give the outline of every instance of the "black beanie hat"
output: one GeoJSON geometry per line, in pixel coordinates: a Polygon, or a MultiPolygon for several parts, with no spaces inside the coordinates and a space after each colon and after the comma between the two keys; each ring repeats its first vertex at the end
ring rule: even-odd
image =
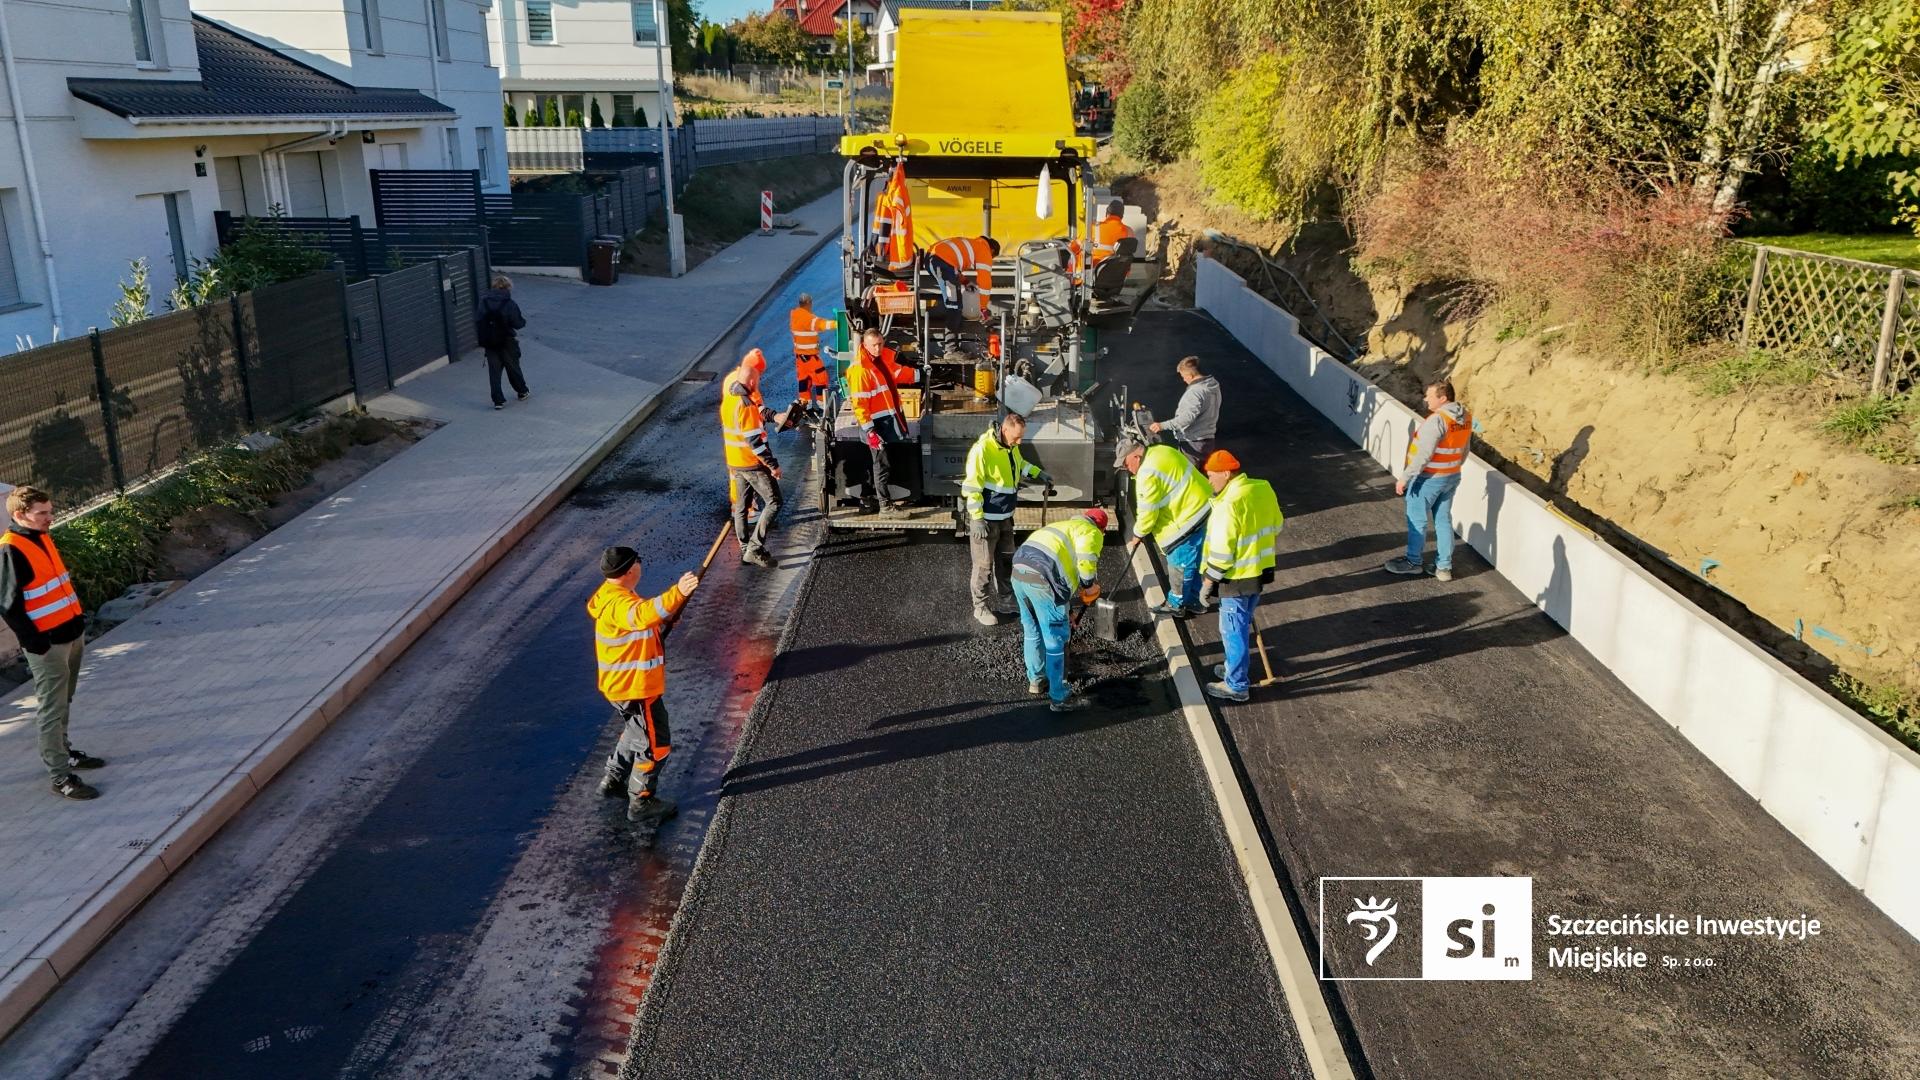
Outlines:
{"type": "Polygon", "coordinates": [[[638,553],[632,548],[624,546],[617,546],[604,549],[599,563],[605,578],[614,579],[623,576],[638,560],[638,553]]]}

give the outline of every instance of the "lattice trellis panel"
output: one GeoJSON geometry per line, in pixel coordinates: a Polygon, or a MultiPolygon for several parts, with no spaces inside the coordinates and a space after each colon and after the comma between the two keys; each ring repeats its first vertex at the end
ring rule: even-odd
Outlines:
{"type": "Polygon", "coordinates": [[[1886,393],[1898,393],[1920,389],[1920,272],[1910,272],[1905,275],[1905,287],[1889,358],[1886,393]]]}
{"type": "Polygon", "coordinates": [[[1826,356],[1835,371],[1865,383],[1871,379],[1885,312],[1889,269],[1813,255],[1771,249],[1746,337],[1749,346],[1774,350],[1816,350],[1826,356]]]}

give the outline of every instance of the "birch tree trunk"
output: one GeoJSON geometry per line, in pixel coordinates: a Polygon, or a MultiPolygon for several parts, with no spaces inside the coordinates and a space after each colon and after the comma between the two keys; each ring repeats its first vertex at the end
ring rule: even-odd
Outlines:
{"type": "Polygon", "coordinates": [[[1751,14],[1745,0],[1708,0],[1716,53],[1709,75],[1707,115],[1693,181],[1693,199],[1722,213],[1732,209],[1766,133],[1768,106],[1777,84],[1791,24],[1812,0],[1774,0],[1766,29],[1756,43],[1750,42],[1746,24],[1751,14]]]}

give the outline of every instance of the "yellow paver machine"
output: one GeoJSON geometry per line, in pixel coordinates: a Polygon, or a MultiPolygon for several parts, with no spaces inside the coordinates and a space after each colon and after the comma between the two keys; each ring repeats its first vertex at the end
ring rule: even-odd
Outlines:
{"type": "Polygon", "coordinates": [[[857,510],[869,453],[845,403],[834,418],[824,510],[832,527],[945,530],[958,526],[958,497],[967,449],[1009,409],[1029,417],[1025,454],[1053,476],[1055,489],[1022,491],[1018,524],[1027,529],[1071,506],[1111,505],[1116,488],[1110,458],[1113,402],[1096,377],[1097,344],[1089,320],[1127,279],[1129,257],[1087,265],[1097,213],[1092,160],[1096,142],[1075,132],[1059,17],[1054,13],[904,9],[899,32],[890,130],[845,137],[843,280],[847,309],[840,336],[842,372],[864,330],[877,327],[902,359],[918,368],[918,387],[907,387],[908,442],[890,448],[891,496],[912,504],[907,512],[872,514],[857,510]],[[948,275],[932,262],[948,239],[976,243],[989,237],[999,245],[983,284],[977,270],[948,275]],[[912,247],[889,242],[904,185],[912,247]]]}

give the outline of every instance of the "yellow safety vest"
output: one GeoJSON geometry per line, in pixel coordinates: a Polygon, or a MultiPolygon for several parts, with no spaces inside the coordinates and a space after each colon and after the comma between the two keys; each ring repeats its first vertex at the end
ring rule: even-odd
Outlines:
{"type": "Polygon", "coordinates": [[[966,459],[962,490],[968,516],[992,521],[1009,519],[1015,511],[1019,478],[1037,477],[1041,469],[1025,461],[1018,447],[1003,447],[991,427],[972,446],[966,459]]]}
{"type": "Polygon", "coordinates": [[[1021,546],[1045,554],[1059,571],[1062,579],[1072,590],[1084,590],[1098,580],[1098,562],[1104,546],[1104,535],[1101,529],[1083,517],[1075,517],[1035,531],[1021,546]]]}
{"type": "Polygon", "coordinates": [[[1207,525],[1202,568],[1204,573],[1215,580],[1239,580],[1259,577],[1275,566],[1277,539],[1283,525],[1283,516],[1270,483],[1241,474],[1232,479],[1215,500],[1207,525]]]}
{"type": "Polygon", "coordinates": [[[665,622],[685,601],[677,585],[651,600],[643,598],[614,580],[606,580],[588,601],[587,611],[595,623],[595,646],[599,690],[612,702],[653,699],[664,693],[664,647],[660,634],[665,622]]]}
{"type": "Polygon", "coordinates": [[[1143,537],[1151,535],[1163,551],[1184,538],[1207,516],[1212,496],[1211,488],[1206,478],[1185,454],[1171,446],[1158,445],[1148,448],[1134,479],[1136,505],[1135,535],[1143,537]]]}

